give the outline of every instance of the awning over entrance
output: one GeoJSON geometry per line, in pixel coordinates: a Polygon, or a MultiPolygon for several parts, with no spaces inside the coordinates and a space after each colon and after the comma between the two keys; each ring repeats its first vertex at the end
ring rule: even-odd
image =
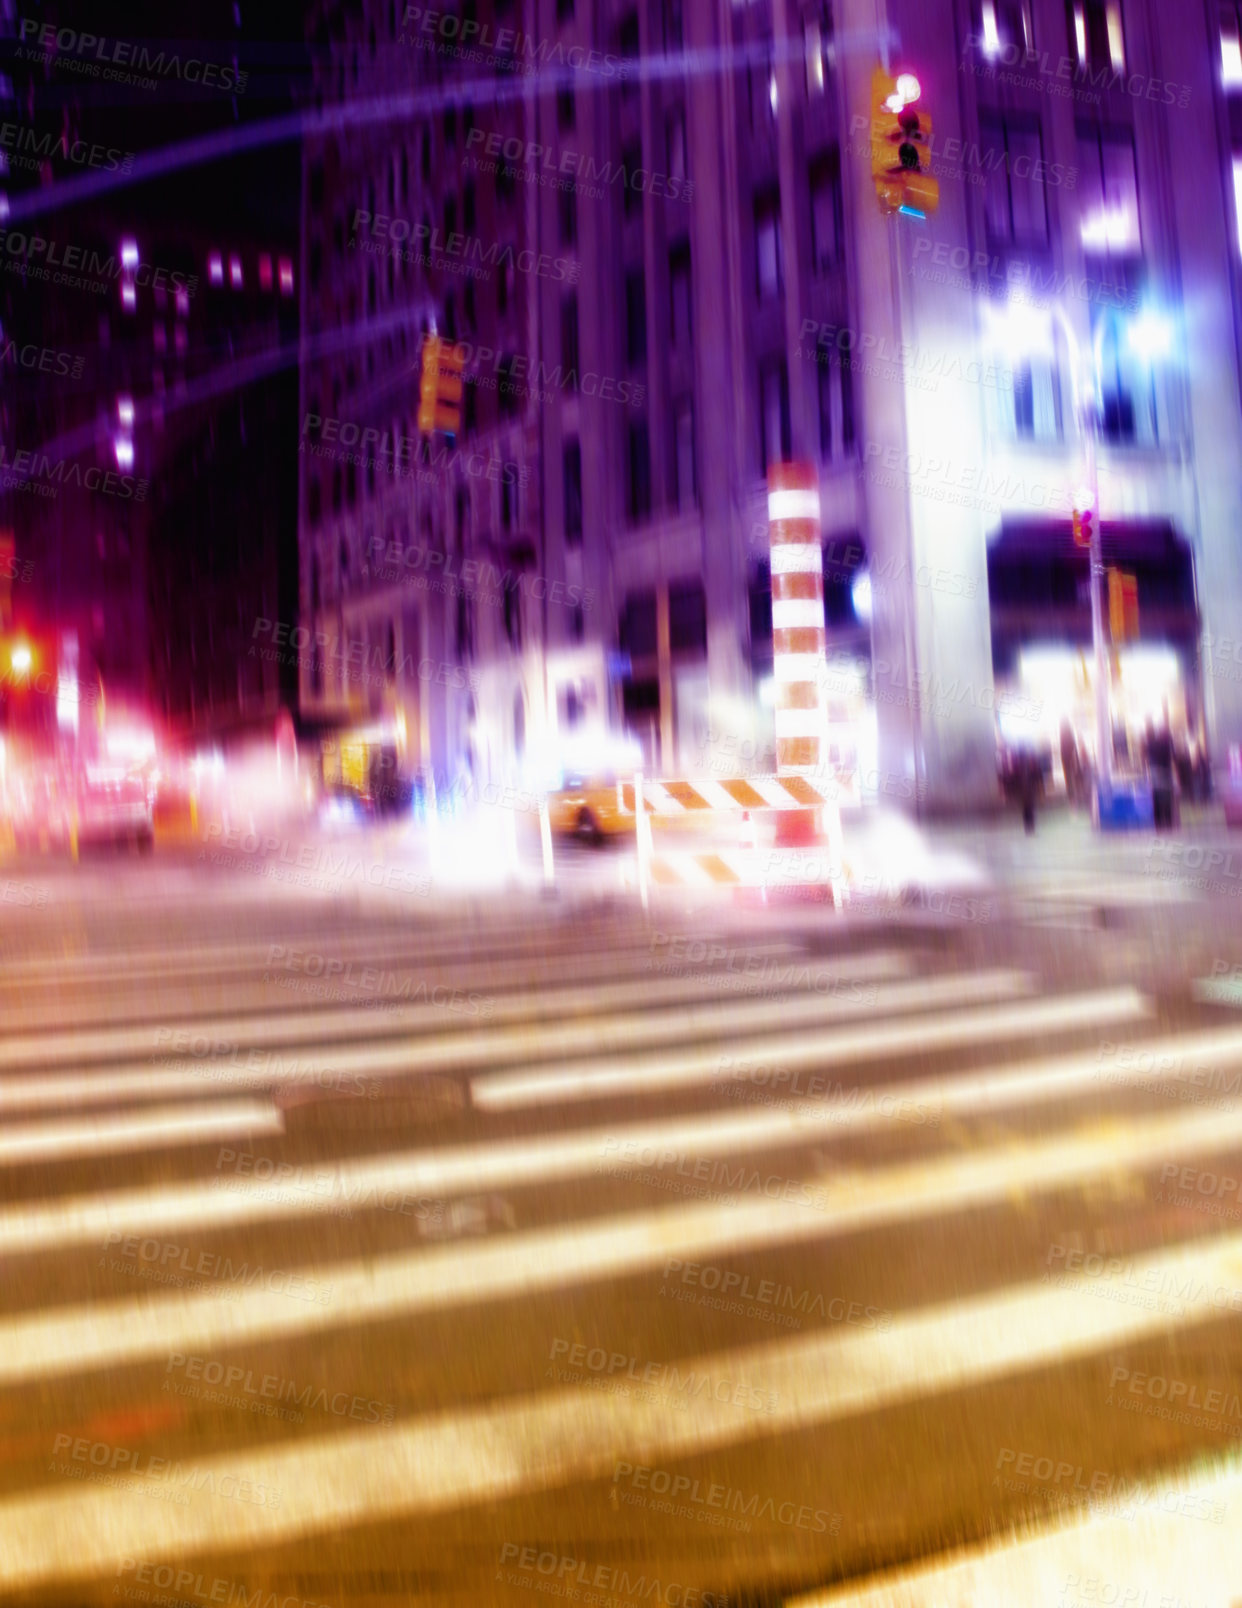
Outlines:
{"type": "MultiPolygon", "coordinates": [[[[1088,551],[1075,545],[1070,521],[1004,520],[999,537],[989,546],[988,567],[994,670],[998,677],[1009,673],[1022,646],[1054,640],[1086,645],[1091,639],[1088,551]]],[[[1169,521],[1104,521],[1100,527],[1104,563],[1132,573],[1137,578],[1140,640],[1165,643],[1192,654],[1200,636],[1192,550],[1169,521]]]]}

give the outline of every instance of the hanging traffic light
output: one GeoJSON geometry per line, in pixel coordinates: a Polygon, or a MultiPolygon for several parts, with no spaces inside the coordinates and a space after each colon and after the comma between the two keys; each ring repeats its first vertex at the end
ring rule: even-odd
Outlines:
{"type": "Polygon", "coordinates": [[[924,219],[938,208],[939,184],[931,175],[931,116],[913,108],[921,95],[921,87],[915,75],[906,73],[893,78],[880,67],[873,73],[871,112],[872,178],[881,207],[886,213],[897,211],[924,219]]]}
{"type": "Polygon", "coordinates": [[[1075,509],[1073,515],[1073,534],[1076,545],[1085,548],[1090,548],[1093,538],[1093,527],[1094,511],[1090,506],[1079,509],[1075,509]]]}
{"type": "Polygon", "coordinates": [[[1115,645],[1138,639],[1139,631],[1137,580],[1135,575],[1110,567],[1108,572],[1110,637],[1115,645]]]}
{"type": "Polygon", "coordinates": [[[423,344],[420,386],[420,402],[417,421],[420,434],[430,435],[437,430],[449,435],[455,435],[460,427],[464,383],[461,377],[467,355],[461,348],[434,335],[426,335],[423,344]]]}
{"type": "Polygon", "coordinates": [[[872,178],[881,209],[886,212],[896,211],[903,202],[900,175],[893,177],[894,152],[901,135],[899,111],[903,103],[897,89],[897,80],[879,67],[873,73],[871,103],[871,155],[872,178]]]}

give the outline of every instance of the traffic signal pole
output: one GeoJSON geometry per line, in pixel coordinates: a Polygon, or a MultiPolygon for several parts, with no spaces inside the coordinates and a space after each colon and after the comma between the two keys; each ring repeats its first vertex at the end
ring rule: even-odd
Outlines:
{"type": "Polygon", "coordinates": [[[1113,777],[1113,751],[1111,709],[1111,673],[1104,627],[1103,596],[1106,574],[1103,561],[1098,472],[1097,421],[1094,396],[1085,400],[1078,385],[1086,462],[1086,479],[1092,502],[1091,538],[1089,554],[1093,647],[1094,652],[1097,747],[1097,779],[1111,789],[1113,777]]]}

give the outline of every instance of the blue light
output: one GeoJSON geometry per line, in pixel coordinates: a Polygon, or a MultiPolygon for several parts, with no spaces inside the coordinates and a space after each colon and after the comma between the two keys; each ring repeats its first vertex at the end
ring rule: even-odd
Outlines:
{"type": "Polygon", "coordinates": [[[908,205],[904,204],[898,208],[898,213],[915,218],[921,221],[926,221],[926,214],[908,205]]]}

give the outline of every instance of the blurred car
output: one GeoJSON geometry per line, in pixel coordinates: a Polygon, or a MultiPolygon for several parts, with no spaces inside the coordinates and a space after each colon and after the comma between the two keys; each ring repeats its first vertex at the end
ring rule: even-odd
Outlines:
{"type": "Polygon", "coordinates": [[[132,841],[141,852],[148,852],[154,847],[154,820],[151,790],[146,775],[113,766],[88,766],[80,779],[77,794],[77,825],[79,845],[123,842],[132,841]]]}
{"type": "Polygon", "coordinates": [[[619,806],[617,779],[603,776],[590,778],[565,778],[560,787],[548,795],[548,813],[552,831],[563,836],[570,836],[597,846],[608,838],[635,832],[635,817],[631,810],[619,806]]]}

